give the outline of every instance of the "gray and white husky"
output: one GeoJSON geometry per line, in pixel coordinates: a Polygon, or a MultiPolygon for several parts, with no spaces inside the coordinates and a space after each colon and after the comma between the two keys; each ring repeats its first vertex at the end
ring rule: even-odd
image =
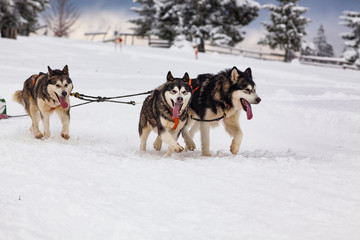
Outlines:
{"type": "Polygon", "coordinates": [[[168,146],[168,156],[173,152],[182,152],[184,149],[177,141],[181,131],[185,125],[187,121],[188,108],[189,108],[192,96],[192,91],[189,82],[189,77],[188,72],[184,74],[183,78],[174,78],[169,70],[167,75],[167,79],[166,83],[153,90],[153,92],[145,99],[141,110],[139,124],[139,134],[141,142],[139,150],[146,151],[146,142],[151,131],[154,130],[158,135],[154,145],[155,150],[160,150],[162,142],[166,143],[168,146]]]}
{"type": "Polygon", "coordinates": [[[234,154],[238,154],[242,140],[243,134],[240,127],[239,120],[241,110],[245,111],[249,120],[253,117],[251,104],[258,104],[261,100],[256,91],[256,86],[252,78],[252,73],[249,67],[243,72],[239,71],[236,67],[221,72],[217,74],[202,74],[197,77],[199,89],[194,92],[190,106],[191,117],[181,133],[185,141],[187,150],[195,150],[195,145],[193,139],[194,133],[200,129],[201,134],[202,154],[206,156],[210,156],[210,126],[216,126],[222,118],[226,130],[233,138],[232,142],[230,146],[230,151],[234,154]]]}
{"type": "Polygon", "coordinates": [[[53,70],[48,66],[48,73],[43,73],[41,72],[28,78],[24,83],[23,90],[16,91],[13,96],[13,100],[23,105],[26,111],[32,120],[32,125],[31,130],[37,139],[45,138],[46,139],[50,137],[50,116],[53,112],[57,112],[62,122],[62,127],[61,136],[67,140],[70,138],[69,132],[70,116],[70,106],[69,97],[73,87],[73,83],[69,76],[68,66],[67,65],[61,70],[53,70]],[[40,131],[39,126],[40,117],[42,121],[44,129],[44,134],[40,131]]]}

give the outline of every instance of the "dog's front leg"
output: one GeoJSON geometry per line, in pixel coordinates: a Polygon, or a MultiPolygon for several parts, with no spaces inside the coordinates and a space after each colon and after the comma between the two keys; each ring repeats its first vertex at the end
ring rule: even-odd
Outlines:
{"type": "Polygon", "coordinates": [[[60,118],[62,123],[62,127],[61,136],[62,137],[66,140],[68,140],[70,137],[69,133],[70,115],[69,109],[65,110],[59,108],[58,107],[57,112],[60,118]]]}
{"type": "Polygon", "coordinates": [[[200,125],[201,140],[202,148],[202,155],[205,156],[211,156],[210,149],[209,150],[210,144],[210,123],[206,122],[201,122],[200,125]]]}
{"type": "Polygon", "coordinates": [[[50,114],[47,112],[41,112],[41,117],[44,129],[44,139],[48,139],[51,135],[50,130],[50,114]]]}
{"type": "Polygon", "coordinates": [[[185,149],[179,144],[178,144],[176,140],[178,133],[174,133],[174,135],[169,132],[169,131],[166,130],[161,133],[160,132],[160,136],[163,142],[167,144],[168,144],[169,148],[168,149],[168,155],[170,156],[172,152],[176,152],[179,153],[183,151],[185,149]]]}
{"type": "Polygon", "coordinates": [[[228,118],[224,118],[224,123],[226,131],[233,137],[232,143],[230,147],[230,149],[231,153],[236,154],[239,152],[239,151],[243,136],[243,134],[240,127],[239,120],[240,112],[239,112],[234,115],[228,118]]]}
{"type": "Polygon", "coordinates": [[[162,144],[162,140],[160,136],[157,136],[157,137],[153,144],[154,148],[156,151],[160,151],[161,149],[162,144]]]}

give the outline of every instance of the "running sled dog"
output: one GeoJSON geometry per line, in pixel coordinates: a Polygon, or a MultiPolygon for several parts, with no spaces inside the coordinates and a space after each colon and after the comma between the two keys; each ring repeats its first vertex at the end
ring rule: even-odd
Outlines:
{"type": "Polygon", "coordinates": [[[199,89],[194,92],[190,106],[190,117],[188,122],[182,131],[182,135],[185,141],[186,149],[191,151],[195,149],[195,145],[193,139],[194,133],[200,129],[202,149],[202,155],[207,156],[211,155],[209,147],[210,145],[210,127],[218,124],[219,120],[223,119],[225,129],[233,138],[230,147],[231,154],[238,154],[243,135],[239,123],[239,119],[241,110],[245,111],[249,120],[253,117],[251,104],[258,104],[261,100],[256,91],[256,86],[252,78],[252,73],[249,67],[243,72],[239,71],[236,67],[232,68],[221,72],[217,74],[202,74],[197,77],[199,89]]]}
{"type": "Polygon", "coordinates": [[[146,151],[146,142],[151,131],[154,130],[158,135],[157,139],[155,140],[154,147],[157,151],[161,149],[162,142],[166,143],[169,146],[167,154],[169,155],[173,152],[181,153],[184,149],[177,141],[181,131],[185,125],[187,121],[188,108],[189,108],[192,96],[192,90],[189,84],[189,77],[188,72],[184,74],[183,78],[174,78],[169,70],[167,75],[167,79],[166,83],[153,90],[153,92],[144,100],[140,115],[139,125],[138,129],[141,143],[140,144],[140,150],[146,151]]]}
{"type": "Polygon", "coordinates": [[[13,100],[23,105],[26,111],[32,120],[31,130],[35,137],[35,138],[40,139],[44,137],[46,139],[50,137],[50,117],[53,112],[57,112],[62,122],[62,127],[61,136],[67,140],[70,138],[69,132],[70,116],[70,109],[69,96],[73,88],[72,82],[69,76],[68,66],[67,65],[61,70],[53,70],[48,66],[48,73],[43,73],[41,72],[37,75],[33,75],[24,82],[23,90],[16,91],[13,96],[13,100]],[[40,132],[39,125],[40,117],[43,123],[44,133],[40,132]]]}

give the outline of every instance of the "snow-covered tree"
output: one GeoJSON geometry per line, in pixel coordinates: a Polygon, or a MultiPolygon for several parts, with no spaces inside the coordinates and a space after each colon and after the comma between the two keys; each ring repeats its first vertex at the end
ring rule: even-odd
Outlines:
{"type": "Polygon", "coordinates": [[[301,47],[301,55],[306,56],[316,56],[317,51],[315,46],[313,42],[305,40],[302,40],[301,47]]]}
{"type": "Polygon", "coordinates": [[[360,12],[352,11],[344,11],[344,16],[339,17],[343,20],[343,21],[339,23],[348,27],[352,30],[351,32],[343,33],[342,32],[341,37],[345,40],[345,50],[343,54],[344,59],[347,61],[351,64],[356,62],[360,64],[360,12]]]}
{"type": "Polygon", "coordinates": [[[30,32],[34,32],[38,26],[38,16],[39,12],[43,11],[50,0],[0,0],[0,26],[7,28],[16,28],[20,35],[29,35],[30,32]]]}
{"type": "Polygon", "coordinates": [[[305,29],[305,25],[311,20],[300,15],[304,14],[307,10],[307,8],[296,5],[298,0],[276,0],[281,4],[278,6],[271,4],[266,4],[263,6],[271,11],[270,20],[271,18],[271,23],[262,23],[267,31],[268,32],[264,39],[262,39],[258,44],[269,45],[271,49],[278,48],[285,50],[285,56],[284,61],[288,62],[292,59],[293,51],[300,51],[301,47],[302,37],[306,35],[305,29]]]}
{"type": "Polygon", "coordinates": [[[17,18],[15,14],[14,7],[15,3],[11,0],[0,0],[0,27],[3,28],[16,28],[17,26],[17,18]]]}
{"type": "Polygon", "coordinates": [[[142,17],[140,19],[132,20],[132,22],[138,25],[137,29],[146,29],[148,33],[156,35],[164,39],[172,41],[179,35],[185,35],[188,40],[192,40],[195,36],[205,40],[209,39],[214,43],[220,45],[232,45],[243,40],[244,33],[241,28],[247,25],[257,17],[260,6],[258,3],[252,0],[155,0],[151,1],[137,0],[133,0],[143,5],[142,7],[132,9],[142,17]]]}
{"type": "Polygon", "coordinates": [[[313,41],[316,48],[316,54],[317,56],[328,57],[332,57],[334,56],[333,47],[328,43],[327,42],[325,34],[325,29],[324,31],[323,25],[320,25],[316,36],[313,41]]]}
{"type": "Polygon", "coordinates": [[[18,26],[18,33],[21,35],[28,35],[32,32],[33,32],[39,27],[38,20],[38,13],[44,11],[50,0],[14,0],[17,13],[19,17],[18,26]]]}
{"type": "Polygon", "coordinates": [[[133,23],[136,25],[133,29],[135,33],[136,34],[144,36],[150,34],[150,32],[154,23],[157,11],[154,1],[155,0],[133,0],[133,2],[138,3],[142,5],[141,7],[133,7],[132,10],[140,16],[140,18],[132,20],[129,21],[133,23]]]}

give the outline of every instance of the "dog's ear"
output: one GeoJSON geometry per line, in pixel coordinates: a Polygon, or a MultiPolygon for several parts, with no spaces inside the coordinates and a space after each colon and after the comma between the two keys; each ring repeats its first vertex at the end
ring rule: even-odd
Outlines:
{"type": "Polygon", "coordinates": [[[250,68],[250,67],[246,69],[244,73],[248,75],[250,77],[252,77],[252,72],[250,68]]]}
{"type": "Polygon", "coordinates": [[[65,65],[62,71],[63,74],[65,75],[69,75],[68,68],[68,67],[69,66],[65,65]]]}
{"type": "Polygon", "coordinates": [[[173,76],[172,75],[170,70],[167,75],[167,81],[169,81],[169,82],[174,80],[173,76]]]}
{"type": "Polygon", "coordinates": [[[189,82],[189,76],[187,72],[186,71],[183,77],[183,79],[185,82],[189,82]]]}
{"type": "Polygon", "coordinates": [[[53,71],[48,65],[48,75],[49,77],[53,75],[53,71]]]}
{"type": "Polygon", "coordinates": [[[237,83],[239,76],[238,69],[234,66],[231,71],[231,81],[233,84],[237,83]]]}

